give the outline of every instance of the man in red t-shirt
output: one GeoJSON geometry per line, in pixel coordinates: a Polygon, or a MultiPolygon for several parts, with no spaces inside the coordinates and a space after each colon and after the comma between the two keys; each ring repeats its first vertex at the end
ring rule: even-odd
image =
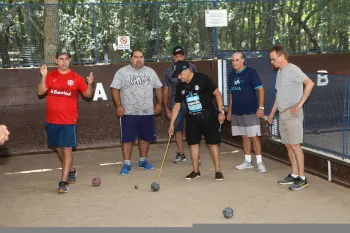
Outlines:
{"type": "Polygon", "coordinates": [[[69,191],[69,184],[75,183],[77,173],[76,169],[72,167],[73,162],[72,153],[72,148],[76,146],[76,126],[78,119],[78,92],[82,93],[86,98],[91,98],[93,93],[93,87],[94,77],[92,71],[87,78],[87,85],[84,79],[70,68],[71,57],[67,48],[60,48],[56,54],[56,59],[57,69],[48,72],[46,63],[40,67],[41,78],[37,89],[38,95],[44,95],[46,92],[46,118],[45,127],[47,134],[48,147],[54,150],[57,154],[62,166],[62,177],[59,183],[58,193],[64,193],[69,191]]]}

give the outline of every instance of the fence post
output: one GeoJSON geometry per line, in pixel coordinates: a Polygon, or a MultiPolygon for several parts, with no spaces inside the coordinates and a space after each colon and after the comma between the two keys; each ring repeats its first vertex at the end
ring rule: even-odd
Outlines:
{"type": "Polygon", "coordinates": [[[327,50],[326,47],[326,24],[325,26],[326,22],[326,15],[325,11],[327,3],[326,4],[327,0],[323,0],[322,5],[322,14],[321,18],[322,22],[322,52],[325,52],[327,50]]]}
{"type": "Polygon", "coordinates": [[[30,61],[29,65],[32,65],[33,58],[32,55],[33,55],[32,51],[32,47],[31,32],[30,15],[31,7],[29,3],[27,6],[27,13],[28,29],[29,44],[30,54],[30,61]]]}
{"type": "Polygon", "coordinates": [[[98,63],[99,62],[98,53],[97,38],[96,20],[96,12],[95,8],[96,6],[97,5],[93,4],[93,20],[94,29],[93,31],[94,35],[95,55],[95,63],[98,63]]]}
{"type": "MultiPolygon", "coordinates": [[[[218,32],[217,27],[214,27],[213,30],[214,30],[213,32],[214,36],[213,51],[214,57],[217,57],[217,48],[218,44],[217,46],[218,42],[217,44],[218,36],[218,32]]],[[[212,2],[213,8],[214,9],[218,8],[217,7],[216,2],[216,0],[215,0],[212,2]]]]}
{"type": "Polygon", "coordinates": [[[157,59],[159,56],[159,37],[158,22],[158,15],[159,17],[158,10],[158,4],[155,5],[156,9],[155,13],[156,15],[156,39],[157,37],[156,42],[156,49],[157,59]]]}

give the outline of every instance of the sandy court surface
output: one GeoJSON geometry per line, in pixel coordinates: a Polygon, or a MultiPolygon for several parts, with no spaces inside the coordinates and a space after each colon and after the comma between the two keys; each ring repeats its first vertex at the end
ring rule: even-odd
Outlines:
{"type": "Polygon", "coordinates": [[[183,178],[192,171],[188,148],[186,148],[187,161],[181,164],[174,164],[172,161],[176,152],[176,145],[172,141],[160,180],[160,192],[152,192],[150,188],[152,182],[156,181],[167,144],[154,144],[150,146],[149,161],[156,167],[152,172],[137,168],[138,148],[134,146],[132,161],[133,169],[128,176],[119,176],[122,158],[121,147],[115,148],[74,152],[74,163],[78,171],[77,183],[70,186],[70,192],[61,195],[56,192],[61,172],[55,154],[21,156],[0,159],[1,176],[2,182],[0,189],[0,226],[60,226],[64,227],[79,226],[129,227],[138,226],[190,227],[194,224],[214,223],[349,223],[350,209],[350,201],[349,190],[345,188],[308,174],[309,187],[301,191],[289,191],[287,186],[279,186],[276,181],[285,177],[289,172],[289,166],[264,158],[269,173],[258,173],[256,168],[240,171],[233,167],[243,161],[243,153],[241,149],[225,144],[220,146],[222,171],[225,179],[221,181],[215,181],[213,164],[209,152],[203,142],[201,146],[201,158],[204,164],[200,166],[202,177],[189,181],[183,178]],[[230,219],[223,218],[222,211],[226,207],[234,208],[234,216],[230,219]],[[91,182],[93,177],[99,177],[102,181],[101,187],[92,187],[91,182]],[[20,173],[18,172],[38,170],[42,172],[20,173]]]}

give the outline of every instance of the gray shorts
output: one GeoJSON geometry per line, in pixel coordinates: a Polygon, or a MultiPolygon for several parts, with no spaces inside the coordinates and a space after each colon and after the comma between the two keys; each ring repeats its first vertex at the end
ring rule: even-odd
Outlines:
{"type": "Polygon", "coordinates": [[[303,121],[304,117],[303,110],[302,108],[297,111],[296,114],[292,115],[290,108],[289,108],[280,113],[279,120],[279,128],[282,144],[299,144],[303,142],[303,121]]]}
{"type": "Polygon", "coordinates": [[[232,115],[231,118],[231,124],[232,136],[237,136],[241,135],[249,137],[261,136],[260,121],[259,117],[258,119],[255,114],[251,114],[249,115],[232,115]]]}

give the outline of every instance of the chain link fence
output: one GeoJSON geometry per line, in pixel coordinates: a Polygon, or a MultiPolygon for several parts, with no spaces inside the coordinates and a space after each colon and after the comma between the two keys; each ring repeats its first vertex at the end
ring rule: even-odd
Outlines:
{"type": "Polygon", "coordinates": [[[72,52],[73,58],[73,64],[88,64],[122,62],[128,59],[130,50],[117,50],[118,36],[130,36],[131,50],[136,48],[144,50],[146,60],[169,60],[172,47],[180,44],[185,48],[189,59],[203,59],[219,57],[221,50],[265,50],[277,43],[283,43],[290,53],[331,52],[349,52],[350,17],[349,19],[350,5],[346,1],[324,0],[224,0],[220,1],[140,2],[60,4],[6,4],[0,3],[0,63],[2,68],[36,66],[43,62],[55,64],[54,53],[59,45],[68,46],[72,52]],[[205,12],[209,9],[226,9],[228,13],[228,27],[205,27],[205,12]]]}

